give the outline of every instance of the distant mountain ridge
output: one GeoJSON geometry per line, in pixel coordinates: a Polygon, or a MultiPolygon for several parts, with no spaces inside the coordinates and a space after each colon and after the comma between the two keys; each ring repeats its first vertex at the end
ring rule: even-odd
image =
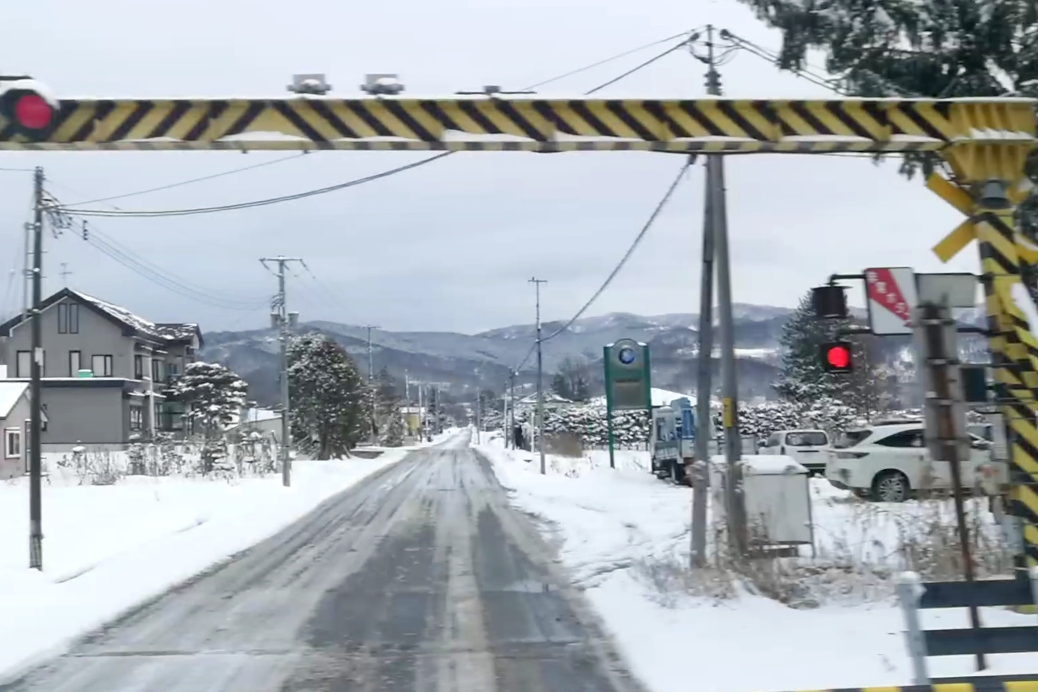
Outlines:
{"type": "MultiPolygon", "coordinates": [[[[439,383],[444,390],[462,398],[476,386],[501,392],[510,372],[532,352],[536,330],[533,324],[512,325],[479,333],[372,331],[373,366],[376,371],[386,366],[395,379],[439,383]]],[[[568,330],[543,343],[544,372],[550,376],[567,357],[584,357],[593,364],[592,373],[598,377],[603,346],[624,337],[651,344],[654,386],[688,392],[694,385],[697,355],[698,315],[689,312],[646,316],[629,313],[612,313],[578,319],[568,330]]],[[[747,395],[767,393],[776,372],[774,355],[781,330],[792,310],[783,307],[736,304],[733,308],[736,344],[743,356],[739,362],[741,385],[747,395]]],[[[251,395],[262,403],[273,403],[277,396],[277,339],[274,330],[207,332],[202,357],[225,364],[241,374],[249,382],[251,395]]],[[[318,320],[306,323],[299,328],[328,334],[346,348],[366,376],[368,368],[367,327],[318,320]]],[[[534,358],[529,357],[517,379],[520,389],[534,380],[534,358]]],[[[564,326],[566,321],[549,321],[541,325],[546,338],[564,326]]]]}

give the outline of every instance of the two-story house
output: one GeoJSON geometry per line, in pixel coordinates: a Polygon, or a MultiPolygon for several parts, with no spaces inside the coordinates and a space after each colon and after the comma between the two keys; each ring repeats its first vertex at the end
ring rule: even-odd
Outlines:
{"type": "MultiPolygon", "coordinates": [[[[183,372],[203,343],[197,324],[154,324],[123,308],[66,288],[48,297],[42,304],[43,381],[40,397],[48,420],[41,436],[44,451],[67,451],[78,444],[93,449],[120,449],[135,436],[149,438],[157,432],[183,429],[181,411],[174,402],[167,402],[163,393],[169,382],[183,372]]],[[[9,379],[28,380],[32,358],[30,321],[20,315],[0,325],[0,363],[6,364],[9,379]]]]}

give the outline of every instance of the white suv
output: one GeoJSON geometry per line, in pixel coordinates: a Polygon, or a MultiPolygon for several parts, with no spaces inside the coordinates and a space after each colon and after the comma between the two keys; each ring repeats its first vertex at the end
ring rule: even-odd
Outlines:
{"type": "MultiPolygon", "coordinates": [[[[920,490],[938,490],[952,488],[950,463],[932,461],[925,444],[923,427],[920,422],[882,425],[848,431],[840,435],[827,456],[826,476],[832,485],[879,501],[894,502],[904,501],[920,490]]],[[[970,432],[972,450],[968,460],[960,464],[963,488],[989,488],[1005,483],[1006,465],[992,463],[990,451],[992,443],[970,432]]]]}

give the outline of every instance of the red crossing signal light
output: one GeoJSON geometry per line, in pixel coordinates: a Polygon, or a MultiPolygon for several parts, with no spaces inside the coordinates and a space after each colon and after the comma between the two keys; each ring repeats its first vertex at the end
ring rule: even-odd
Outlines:
{"type": "MultiPolygon", "coordinates": [[[[15,132],[22,135],[32,141],[43,141],[51,134],[56,124],[59,108],[59,104],[43,92],[33,80],[17,80],[9,83],[6,89],[0,92],[0,116],[14,127],[15,132]]],[[[4,86],[5,82],[0,81],[0,89],[4,86]]]]}
{"type": "Polygon", "coordinates": [[[848,373],[852,371],[853,367],[851,345],[849,342],[842,341],[823,344],[821,348],[822,365],[827,372],[842,373],[848,373]]]}

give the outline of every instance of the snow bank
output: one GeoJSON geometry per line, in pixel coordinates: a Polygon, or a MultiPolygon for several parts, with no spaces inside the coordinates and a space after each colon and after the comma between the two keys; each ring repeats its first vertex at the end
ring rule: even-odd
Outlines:
{"type": "Polygon", "coordinates": [[[0,645],[0,673],[25,665],[42,655],[53,654],[77,636],[269,536],[313,509],[315,505],[407,455],[406,449],[388,451],[377,458],[340,461],[296,461],[291,488],[282,487],[280,475],[229,481],[174,478],[130,477],[113,486],[43,487],[44,573],[28,570],[28,494],[25,479],[0,484],[0,645]]]}
{"type": "MultiPolygon", "coordinates": [[[[746,593],[723,599],[691,596],[688,562],[691,489],[656,480],[647,470],[648,453],[626,452],[615,471],[608,468],[608,454],[595,452],[580,459],[548,458],[547,475],[539,475],[538,455],[502,449],[498,440],[479,448],[492,459],[496,473],[517,507],[548,520],[543,529],[561,540],[560,558],[611,631],[634,671],[653,692],[687,692],[692,675],[697,692],[749,692],[753,690],[826,689],[907,684],[912,680],[900,611],[891,598],[835,600],[811,609],[795,609],[763,597],[746,593]]],[[[863,559],[890,560],[893,547],[922,504],[884,505],[858,502],[819,479],[812,481],[813,518],[819,554],[854,551],[863,559]]],[[[992,674],[1032,673],[1038,665],[1038,654],[991,656],[992,674]]],[[[930,673],[935,676],[973,674],[969,658],[930,659],[930,673]]],[[[953,610],[923,613],[925,627],[968,627],[966,612],[953,610]]],[[[981,613],[985,626],[1033,625],[1033,618],[986,607],[981,613]]],[[[845,576],[836,571],[821,575],[839,589],[845,576]]]]}

